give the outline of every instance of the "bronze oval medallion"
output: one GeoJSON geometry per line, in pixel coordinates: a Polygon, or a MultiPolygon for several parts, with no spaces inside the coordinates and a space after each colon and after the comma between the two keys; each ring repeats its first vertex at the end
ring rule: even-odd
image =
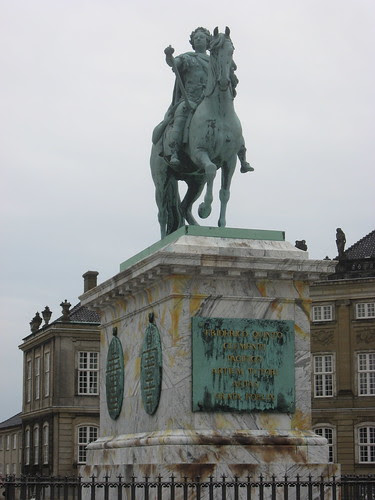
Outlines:
{"type": "Polygon", "coordinates": [[[154,318],[152,313],[148,316],[150,322],[145,332],[145,336],[142,348],[141,363],[141,388],[142,400],[145,410],[149,415],[153,415],[156,411],[159,405],[162,377],[162,351],[159,330],[153,322],[154,318]]]}
{"type": "Polygon", "coordinates": [[[112,419],[117,419],[121,411],[123,399],[124,385],[124,366],[123,351],[121,342],[117,337],[117,328],[113,328],[113,337],[110,343],[107,356],[106,373],[106,394],[107,406],[109,414],[112,419]]]}

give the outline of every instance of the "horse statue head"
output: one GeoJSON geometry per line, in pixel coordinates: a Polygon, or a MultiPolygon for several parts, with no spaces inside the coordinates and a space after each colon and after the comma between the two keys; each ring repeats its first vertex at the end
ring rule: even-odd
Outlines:
{"type": "Polygon", "coordinates": [[[210,54],[210,73],[205,94],[206,96],[210,96],[218,85],[219,91],[226,92],[229,88],[234,98],[236,94],[235,89],[238,81],[234,74],[236,67],[233,58],[234,47],[230,37],[230,30],[227,26],[224,33],[219,33],[218,27],[215,27],[209,48],[210,54]]]}

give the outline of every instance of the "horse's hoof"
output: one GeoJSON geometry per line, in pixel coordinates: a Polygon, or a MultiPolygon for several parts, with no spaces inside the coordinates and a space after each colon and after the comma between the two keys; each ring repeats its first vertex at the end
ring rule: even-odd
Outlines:
{"type": "Polygon", "coordinates": [[[211,211],[211,206],[206,206],[203,201],[198,208],[198,213],[200,217],[200,218],[204,219],[208,217],[210,215],[211,211]]]}
{"type": "Polygon", "coordinates": [[[223,221],[219,219],[218,223],[218,227],[226,227],[226,222],[224,219],[223,221]]]}
{"type": "Polygon", "coordinates": [[[249,172],[254,171],[254,168],[247,162],[243,162],[241,165],[240,171],[241,173],[245,173],[249,172]]]}

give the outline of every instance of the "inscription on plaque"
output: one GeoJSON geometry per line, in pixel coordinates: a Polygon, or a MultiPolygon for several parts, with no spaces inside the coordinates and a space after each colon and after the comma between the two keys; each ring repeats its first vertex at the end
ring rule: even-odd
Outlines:
{"type": "Polygon", "coordinates": [[[294,322],[282,320],[213,318],[194,317],[192,321],[192,400],[193,411],[204,411],[208,412],[231,411],[249,412],[257,411],[293,412],[295,408],[294,328],[294,322]]]}
{"type": "Polygon", "coordinates": [[[113,328],[113,337],[110,343],[107,356],[106,371],[106,394],[107,406],[110,417],[115,420],[120,414],[122,406],[124,387],[124,366],[123,351],[121,342],[117,336],[117,328],[113,328]]]}
{"type": "Polygon", "coordinates": [[[151,415],[155,413],[158,407],[160,398],[162,375],[162,353],[160,337],[158,329],[154,323],[154,316],[152,312],[149,316],[149,324],[146,329],[145,336],[142,348],[141,363],[141,387],[142,401],[146,412],[151,415]]]}

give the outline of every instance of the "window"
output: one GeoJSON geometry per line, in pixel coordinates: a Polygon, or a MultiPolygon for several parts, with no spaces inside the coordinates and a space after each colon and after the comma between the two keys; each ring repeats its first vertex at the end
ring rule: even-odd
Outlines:
{"type": "Polygon", "coordinates": [[[28,465],[30,464],[30,428],[26,428],[25,433],[25,464],[28,465]]]}
{"type": "Polygon", "coordinates": [[[13,434],[13,449],[16,450],[17,448],[17,434],[13,434]]]}
{"type": "Polygon", "coordinates": [[[48,397],[50,394],[50,352],[48,351],[44,353],[44,397],[48,397]]]}
{"type": "Polygon", "coordinates": [[[0,436],[0,450],[4,449],[3,448],[3,436],[0,436]]]}
{"type": "Polygon", "coordinates": [[[49,427],[48,423],[44,423],[43,426],[43,452],[42,450],[43,456],[43,464],[48,464],[49,460],[49,427]]]}
{"type": "Polygon", "coordinates": [[[314,432],[318,435],[326,438],[328,442],[329,452],[329,457],[328,461],[331,463],[335,462],[334,461],[334,429],[330,427],[316,427],[315,429],[314,427],[314,432]]]}
{"type": "Polygon", "coordinates": [[[98,432],[98,428],[94,426],[82,426],[78,428],[78,464],[82,464],[86,463],[86,446],[93,441],[97,440],[98,432]]]}
{"type": "Polygon", "coordinates": [[[358,458],[360,463],[375,463],[375,426],[367,426],[363,427],[358,427],[358,440],[359,454],[358,458]]]}
{"type": "Polygon", "coordinates": [[[39,427],[37,424],[34,428],[33,437],[34,457],[34,464],[39,464],[39,427]]]}
{"type": "Polygon", "coordinates": [[[361,396],[366,396],[375,395],[375,353],[361,353],[357,355],[358,359],[358,394],[361,396]]]}
{"type": "Polygon", "coordinates": [[[78,395],[85,395],[89,394],[93,395],[98,394],[98,373],[99,365],[98,367],[99,352],[79,352],[78,373],[78,395]]]}
{"type": "Polygon", "coordinates": [[[10,435],[7,435],[6,438],[6,450],[9,450],[10,448],[10,435]]]}
{"type": "Polygon", "coordinates": [[[312,320],[313,322],[317,322],[332,321],[333,319],[333,309],[332,305],[324,305],[320,306],[313,306],[312,309],[312,320]]]}
{"type": "Polygon", "coordinates": [[[31,359],[27,360],[26,373],[26,402],[30,402],[31,400],[31,384],[32,368],[31,359]]]}
{"type": "Polygon", "coordinates": [[[40,356],[36,357],[34,362],[35,378],[35,399],[39,399],[40,397],[40,356]]]}
{"type": "Polygon", "coordinates": [[[333,354],[326,354],[324,355],[315,355],[313,359],[314,359],[314,397],[333,397],[333,383],[334,379],[333,362],[333,354]]]}
{"type": "Polygon", "coordinates": [[[370,302],[366,303],[357,303],[356,306],[356,318],[358,319],[362,319],[375,318],[375,302],[370,302]]]}

